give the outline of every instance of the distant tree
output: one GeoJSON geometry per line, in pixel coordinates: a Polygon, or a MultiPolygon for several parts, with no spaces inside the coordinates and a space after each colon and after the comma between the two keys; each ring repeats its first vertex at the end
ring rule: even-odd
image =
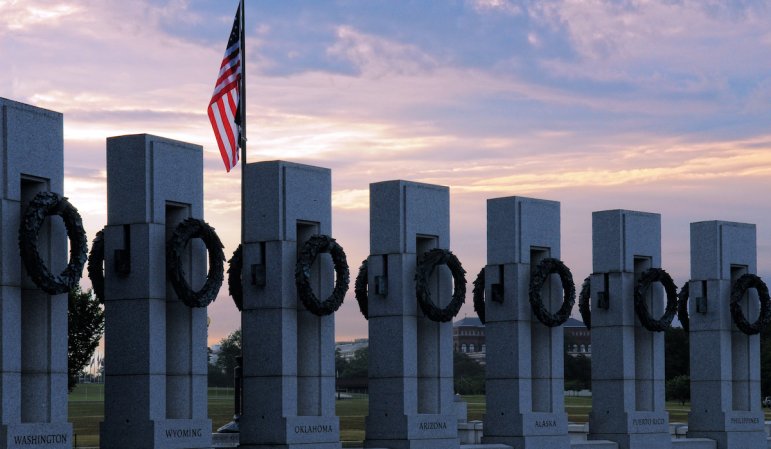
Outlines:
{"type": "Polygon", "coordinates": [[[573,356],[565,353],[564,358],[564,368],[565,390],[591,390],[591,359],[582,354],[573,356]]]}
{"type": "Polygon", "coordinates": [[[666,396],[667,400],[674,400],[679,401],[683,405],[690,400],[690,378],[686,375],[679,375],[666,381],[666,396]]]}
{"type": "Polygon", "coordinates": [[[454,374],[454,388],[456,394],[469,395],[474,394],[476,395],[485,393],[485,368],[466,354],[461,352],[454,352],[453,356],[454,374]]]}
{"type": "Polygon", "coordinates": [[[761,331],[760,345],[761,357],[761,397],[771,396],[771,326],[768,326],[761,331]]]}
{"type": "Polygon", "coordinates": [[[341,377],[345,371],[348,365],[348,361],[343,357],[340,349],[336,347],[335,354],[335,369],[336,377],[341,377]]]}
{"type": "Polygon", "coordinates": [[[241,329],[239,328],[220,341],[220,349],[214,366],[221,372],[225,379],[229,379],[227,386],[233,386],[234,372],[237,364],[236,357],[240,356],[242,352],[242,340],[241,329]]]}
{"type": "Polygon", "coordinates": [[[665,333],[665,379],[672,379],[679,376],[690,376],[689,335],[681,327],[674,327],[669,329],[665,333]]]}
{"type": "Polygon", "coordinates": [[[104,312],[101,305],[90,290],[83,292],[79,286],[75,286],[68,294],[68,391],[72,391],[77,383],[78,377],[89,363],[104,333],[104,312]]]}
{"type": "Polygon", "coordinates": [[[208,367],[208,387],[233,387],[234,383],[234,378],[228,378],[227,375],[214,364],[209,362],[208,367]]]}
{"type": "Polygon", "coordinates": [[[342,370],[339,374],[341,378],[368,378],[369,359],[367,347],[356,350],[354,356],[342,366],[342,370]]]}

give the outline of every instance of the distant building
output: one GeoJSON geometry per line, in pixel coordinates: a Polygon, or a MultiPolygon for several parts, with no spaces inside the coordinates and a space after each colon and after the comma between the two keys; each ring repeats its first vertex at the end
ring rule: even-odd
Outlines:
{"type": "MultiPolygon", "coordinates": [[[[486,351],[485,336],[485,327],[478,317],[465,317],[453,323],[453,346],[455,351],[464,353],[484,364],[486,351]]],[[[591,358],[591,334],[582,321],[570,317],[563,325],[564,331],[564,347],[568,355],[573,356],[583,355],[591,358]]],[[[368,339],[364,338],[348,342],[336,342],[336,349],[340,351],[341,356],[347,360],[352,358],[357,350],[368,347],[368,339]]]]}
{"type": "Polygon", "coordinates": [[[454,351],[464,353],[475,353],[479,352],[483,353],[486,351],[485,338],[485,326],[478,317],[466,317],[453,323],[453,341],[454,351]]]}
{"type": "Polygon", "coordinates": [[[217,344],[212,346],[209,348],[209,363],[211,364],[215,364],[218,359],[221,349],[221,344],[217,344]]]}
{"type": "Polygon", "coordinates": [[[566,353],[571,356],[583,355],[587,357],[591,357],[591,334],[590,330],[586,328],[583,322],[573,318],[569,318],[567,322],[563,324],[564,330],[564,342],[566,353]]]}
{"type": "Polygon", "coordinates": [[[339,351],[342,358],[349,360],[353,358],[357,350],[369,347],[368,346],[368,339],[366,338],[355,339],[355,340],[351,342],[336,342],[335,345],[336,351],[339,351]]]}
{"type": "MultiPolygon", "coordinates": [[[[485,327],[478,317],[465,317],[453,323],[453,342],[454,350],[465,354],[483,364],[485,363],[486,346],[485,341],[485,327]]],[[[564,331],[564,346],[567,354],[571,356],[583,355],[591,358],[591,335],[589,330],[585,327],[583,322],[570,317],[563,325],[564,331]]]]}

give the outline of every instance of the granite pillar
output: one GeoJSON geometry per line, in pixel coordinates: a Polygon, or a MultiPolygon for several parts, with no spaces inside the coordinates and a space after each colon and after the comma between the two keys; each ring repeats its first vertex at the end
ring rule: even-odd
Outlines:
{"type": "MultiPolygon", "coordinates": [[[[368,260],[369,360],[369,413],[366,419],[365,447],[397,449],[450,449],[459,447],[453,389],[453,347],[451,322],[439,323],[426,318],[418,306],[415,291],[416,257],[434,248],[449,249],[449,191],[447,187],[403,181],[387,181],[370,184],[370,256],[368,260]]],[[[446,266],[439,266],[429,280],[432,300],[440,307],[444,307],[451,301],[452,289],[451,276],[446,266]]]]}
{"type": "MultiPolygon", "coordinates": [[[[715,439],[718,449],[765,449],[767,445],[760,394],[760,335],[745,335],[734,325],[730,311],[730,295],[733,282],[745,273],[756,274],[756,225],[718,221],[691,223],[691,279],[689,286],[691,409],[688,425],[688,436],[715,439]]],[[[741,304],[746,318],[752,322],[757,317],[759,305],[756,290],[750,289],[741,304]]]]}
{"type": "MultiPolygon", "coordinates": [[[[547,327],[536,318],[529,302],[529,287],[532,271],[543,258],[560,258],[560,206],[559,202],[517,197],[508,197],[487,200],[487,265],[485,269],[486,371],[487,410],[485,420],[483,443],[503,443],[519,449],[568,449],[570,445],[567,418],[564,406],[564,371],[563,330],[561,326],[547,327]]],[[[543,288],[541,294],[547,309],[553,313],[560,309],[563,298],[563,289],[556,273],[543,288]]]]}
{"type": "MultiPolygon", "coordinates": [[[[335,415],[334,330],[334,315],[319,317],[307,310],[297,297],[295,282],[295,269],[299,252],[306,241],[314,234],[331,235],[331,173],[329,169],[280,161],[248,164],[245,168],[245,212],[242,280],[244,286],[242,320],[243,358],[243,411],[240,421],[240,448],[281,449],[340,449],[339,420],[335,415]]],[[[311,268],[311,283],[315,294],[322,301],[332,293],[334,279],[333,266],[329,254],[321,253],[311,268]]]]}
{"type": "MultiPolygon", "coordinates": [[[[203,154],[200,146],[144,134],[108,138],[107,143],[107,225],[104,230],[105,260],[105,419],[100,430],[102,449],[146,449],[211,448],[211,422],[208,418],[207,397],[207,308],[188,308],[176,296],[166,278],[166,243],[177,224],[189,217],[203,219],[203,154]]],[[[199,289],[205,281],[207,262],[205,247],[199,239],[190,242],[184,268],[193,289],[199,289]]]]}
{"type": "MultiPolygon", "coordinates": [[[[67,294],[49,295],[40,290],[27,275],[21,263],[18,236],[21,216],[30,200],[39,192],[48,191],[63,195],[63,116],[59,113],[0,98],[0,214],[2,222],[0,242],[0,448],[28,448],[63,449],[72,447],[72,426],[67,420],[67,294]]],[[[38,249],[41,257],[52,272],[58,273],[68,263],[67,238],[63,223],[58,219],[48,218],[43,225],[38,238],[38,249]]]]}
{"type": "MultiPolygon", "coordinates": [[[[592,339],[592,410],[589,417],[590,428],[589,439],[602,439],[617,442],[619,449],[665,449],[672,446],[665,406],[664,351],[664,332],[649,332],[640,323],[634,308],[634,291],[641,274],[648,269],[661,267],[661,215],[624,210],[593,212],[593,273],[591,277],[592,339]]],[[[655,282],[648,291],[648,310],[653,317],[662,316],[664,309],[664,294],[661,285],[655,282]]]]}

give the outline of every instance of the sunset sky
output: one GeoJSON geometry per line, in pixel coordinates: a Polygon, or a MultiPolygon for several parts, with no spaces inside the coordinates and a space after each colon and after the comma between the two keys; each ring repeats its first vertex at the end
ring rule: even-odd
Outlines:
{"type": "MultiPolygon", "coordinates": [[[[441,0],[437,1],[246,1],[249,161],[281,159],[332,168],[333,235],[345,248],[353,273],[368,253],[368,187],[371,182],[400,179],[447,185],[451,196],[451,248],[467,269],[469,282],[485,263],[486,198],[518,195],[561,201],[563,258],[579,283],[591,270],[591,212],[619,208],[661,213],[663,266],[680,286],[689,276],[689,222],[718,219],[758,224],[758,272],[768,283],[771,274],[771,4],[760,1],[673,0],[577,1],[441,0]]],[[[237,6],[237,0],[0,0],[0,96],[64,113],[65,193],[82,213],[89,239],[106,223],[105,138],[120,134],[149,133],[204,145],[205,219],[220,232],[228,257],[239,242],[240,167],[226,174],[205,112],[237,6]]],[[[210,343],[215,343],[240,324],[237,311],[224,286],[211,308],[210,343]]],[[[351,291],[336,317],[338,340],[367,336],[366,322],[360,315],[351,291]]],[[[469,300],[459,316],[474,314],[469,300]]]]}

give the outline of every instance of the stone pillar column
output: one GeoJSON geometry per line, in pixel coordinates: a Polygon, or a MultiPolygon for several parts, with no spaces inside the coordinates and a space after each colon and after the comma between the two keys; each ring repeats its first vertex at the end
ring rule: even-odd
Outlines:
{"type": "MultiPolygon", "coordinates": [[[[418,306],[415,291],[416,257],[433,248],[449,249],[449,191],[447,187],[403,181],[386,181],[370,185],[370,256],[368,260],[369,362],[369,414],[366,419],[366,447],[397,449],[450,449],[459,447],[453,389],[453,347],[451,322],[439,323],[427,319],[418,306]]],[[[442,309],[450,302],[452,293],[451,276],[446,266],[439,266],[430,279],[432,300],[442,309]]]]}
{"type": "MultiPolygon", "coordinates": [[[[0,98],[0,214],[2,218],[0,247],[0,448],[32,447],[57,449],[72,448],[72,425],[67,422],[67,294],[49,295],[35,285],[22,266],[19,249],[19,230],[21,217],[30,200],[39,192],[48,191],[63,195],[63,120],[61,114],[0,98]]],[[[67,238],[64,226],[57,219],[47,219],[38,235],[38,250],[45,264],[56,274],[67,264],[67,238]]]]}
{"type": "MultiPolygon", "coordinates": [[[[689,417],[688,436],[715,439],[718,449],[747,448],[766,448],[766,438],[760,394],[760,335],[745,335],[734,325],[730,311],[730,296],[733,283],[744,274],[756,274],[756,225],[718,221],[691,223],[691,280],[689,284],[691,411],[689,417]]],[[[749,321],[754,321],[758,313],[758,299],[756,290],[752,289],[746,295],[748,301],[742,301],[742,310],[749,321]]]]}
{"type": "MultiPolygon", "coordinates": [[[[592,338],[592,407],[589,438],[615,441],[621,449],[665,449],[671,446],[668,422],[668,414],[665,410],[664,349],[664,332],[649,332],[640,323],[634,309],[634,290],[641,274],[648,269],[661,267],[660,215],[624,210],[593,212],[593,273],[591,277],[592,338]]],[[[662,316],[664,308],[664,294],[659,285],[655,284],[649,291],[648,309],[653,317],[662,316]]]]}
{"type": "MultiPolygon", "coordinates": [[[[240,448],[340,449],[339,420],[335,415],[334,338],[334,315],[320,317],[313,314],[298,300],[295,283],[295,269],[299,252],[306,241],[314,234],[331,235],[331,173],[329,169],[280,161],[248,164],[245,168],[245,211],[242,282],[243,286],[242,334],[243,342],[243,412],[240,422],[240,448]]],[[[319,254],[312,267],[311,282],[315,294],[322,301],[331,294],[334,284],[332,260],[329,254],[319,254]]]]}
{"type": "MultiPolygon", "coordinates": [[[[563,327],[547,327],[536,318],[529,302],[529,286],[533,269],[545,258],[560,258],[560,206],[558,202],[518,197],[488,199],[487,208],[487,253],[488,263],[485,269],[486,298],[485,303],[487,359],[486,374],[487,410],[485,418],[483,443],[503,443],[518,448],[566,449],[570,447],[564,402],[563,327]]],[[[541,291],[544,304],[551,313],[558,311],[563,301],[562,287],[557,276],[553,275],[541,291]]]]}
{"type": "MultiPolygon", "coordinates": [[[[207,308],[187,308],[176,296],[166,279],[166,241],[176,225],[187,217],[203,218],[203,158],[200,146],[144,134],[108,138],[107,143],[107,161],[108,221],[104,231],[105,263],[105,420],[101,426],[101,448],[106,449],[132,449],[211,448],[211,422],[208,418],[207,401],[207,308]]],[[[205,280],[207,259],[204,245],[197,239],[190,242],[190,252],[184,269],[194,290],[200,288],[205,280]]]]}

